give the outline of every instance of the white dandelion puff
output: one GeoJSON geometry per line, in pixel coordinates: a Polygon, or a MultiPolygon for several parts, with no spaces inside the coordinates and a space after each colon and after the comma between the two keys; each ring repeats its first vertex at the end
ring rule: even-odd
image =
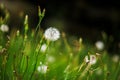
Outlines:
{"type": "Polygon", "coordinates": [[[40,51],[43,52],[45,52],[47,48],[47,45],[45,44],[44,43],[41,47],[40,51]]]}
{"type": "Polygon", "coordinates": [[[40,67],[39,65],[37,69],[38,71],[39,72],[43,74],[45,74],[47,71],[48,66],[44,65],[40,65],[40,67]]]}
{"type": "Polygon", "coordinates": [[[58,29],[51,27],[49,28],[45,31],[44,35],[47,40],[54,41],[58,40],[60,37],[60,33],[58,29]]]}
{"type": "Polygon", "coordinates": [[[8,25],[4,24],[2,24],[0,28],[1,31],[4,32],[8,32],[9,30],[9,29],[8,25]]]}
{"type": "Polygon", "coordinates": [[[97,60],[95,55],[91,55],[88,57],[89,56],[85,56],[85,62],[91,64],[95,64],[97,60]]]}
{"type": "Polygon", "coordinates": [[[104,48],[104,43],[101,41],[97,41],[95,44],[96,48],[99,50],[103,50],[104,48]]]}

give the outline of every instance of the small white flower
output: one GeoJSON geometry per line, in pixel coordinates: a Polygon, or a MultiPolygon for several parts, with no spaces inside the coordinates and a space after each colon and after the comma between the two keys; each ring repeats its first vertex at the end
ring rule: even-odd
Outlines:
{"type": "Polygon", "coordinates": [[[96,62],[96,56],[94,55],[90,55],[90,59],[88,56],[85,56],[85,62],[91,64],[95,64],[96,62]]]}
{"type": "Polygon", "coordinates": [[[42,51],[40,52],[45,52],[47,48],[47,46],[48,45],[44,44],[42,45],[40,50],[42,51]]]}
{"type": "Polygon", "coordinates": [[[101,41],[97,41],[95,44],[96,48],[99,50],[103,50],[104,48],[104,43],[101,41]]]}
{"type": "Polygon", "coordinates": [[[1,31],[4,32],[8,32],[9,30],[9,29],[8,25],[4,24],[2,24],[0,28],[1,31]]]}
{"type": "Polygon", "coordinates": [[[48,66],[44,65],[40,65],[40,67],[39,65],[37,69],[40,73],[45,74],[47,71],[48,66]]]}
{"type": "Polygon", "coordinates": [[[50,27],[51,28],[49,28],[45,31],[44,35],[46,39],[51,41],[55,41],[60,38],[60,31],[59,33],[58,29],[50,27]]]}

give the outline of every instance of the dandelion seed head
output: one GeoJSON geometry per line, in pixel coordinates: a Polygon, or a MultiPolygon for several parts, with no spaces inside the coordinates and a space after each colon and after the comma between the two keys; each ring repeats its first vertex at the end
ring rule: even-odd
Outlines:
{"type": "Polygon", "coordinates": [[[90,55],[90,64],[95,64],[96,62],[96,56],[94,55],[90,55]]]}
{"type": "Polygon", "coordinates": [[[87,64],[89,61],[88,56],[85,56],[85,59],[84,59],[87,64]]]}
{"type": "Polygon", "coordinates": [[[4,24],[2,24],[0,28],[1,31],[4,32],[8,32],[9,30],[9,29],[8,25],[4,24]]]}
{"type": "Polygon", "coordinates": [[[96,48],[99,50],[103,50],[104,48],[104,43],[101,41],[97,41],[95,44],[96,48]]]}
{"type": "Polygon", "coordinates": [[[49,28],[45,31],[44,35],[47,40],[54,41],[58,40],[60,37],[60,33],[58,29],[51,27],[49,28]]]}
{"type": "Polygon", "coordinates": [[[85,56],[85,62],[91,64],[95,64],[96,62],[96,56],[94,55],[90,55],[90,59],[88,56],[85,56]]]}
{"type": "Polygon", "coordinates": [[[39,65],[37,69],[38,71],[39,72],[43,74],[45,74],[47,71],[48,66],[44,65],[40,65],[40,67],[39,65]]]}

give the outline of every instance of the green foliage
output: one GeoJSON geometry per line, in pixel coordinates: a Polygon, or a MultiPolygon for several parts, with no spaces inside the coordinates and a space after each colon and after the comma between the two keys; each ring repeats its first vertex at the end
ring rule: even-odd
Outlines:
{"type": "MultiPolygon", "coordinates": [[[[35,30],[31,30],[29,29],[28,20],[28,16],[25,17],[24,26],[24,32],[18,30],[16,31],[14,30],[9,33],[11,34],[5,34],[4,32],[0,31],[0,74],[0,80],[119,80],[120,78],[120,63],[119,59],[115,62],[106,50],[101,50],[103,51],[96,50],[96,47],[92,44],[86,44],[82,38],[78,39],[71,39],[75,41],[72,41],[68,42],[68,37],[67,39],[65,33],[61,33],[61,38],[58,40],[53,42],[48,40],[44,38],[44,34],[42,30],[41,28],[40,30],[40,24],[45,14],[45,10],[44,9],[42,13],[39,7],[38,14],[39,18],[39,22],[35,30]],[[90,64],[91,58],[89,57],[93,54],[96,58],[96,63],[94,64],[90,64]],[[43,43],[44,44],[46,44],[46,48],[45,51],[41,51],[43,43]],[[84,61],[86,56],[89,56],[88,62],[84,61]],[[100,52],[99,54],[96,52],[100,52]]],[[[1,23],[0,21],[0,25],[3,24],[3,20],[1,23]]]]}

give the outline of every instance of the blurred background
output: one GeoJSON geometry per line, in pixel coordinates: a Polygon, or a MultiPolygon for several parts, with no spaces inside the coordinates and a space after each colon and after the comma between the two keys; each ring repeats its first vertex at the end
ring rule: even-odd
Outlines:
{"type": "MultiPolygon", "coordinates": [[[[3,3],[5,7],[10,13],[10,21],[9,19],[8,24],[12,30],[12,28],[21,28],[23,27],[24,17],[27,13],[29,17],[29,25],[31,28],[35,28],[38,22],[37,6],[39,5],[41,8],[41,10],[46,9],[46,13],[41,25],[42,28],[45,29],[48,27],[56,27],[60,29],[62,31],[66,32],[68,35],[73,36],[81,37],[92,42],[94,42],[98,40],[103,40],[103,36],[106,35],[107,37],[106,41],[109,46],[108,49],[108,51],[112,53],[112,52],[120,54],[120,28],[119,30],[120,22],[120,6],[119,8],[120,2],[116,0],[72,0],[68,1],[62,0],[22,0],[0,0],[0,3],[3,3]]],[[[3,12],[1,8],[0,15],[4,17],[4,10],[3,12]]]]}

